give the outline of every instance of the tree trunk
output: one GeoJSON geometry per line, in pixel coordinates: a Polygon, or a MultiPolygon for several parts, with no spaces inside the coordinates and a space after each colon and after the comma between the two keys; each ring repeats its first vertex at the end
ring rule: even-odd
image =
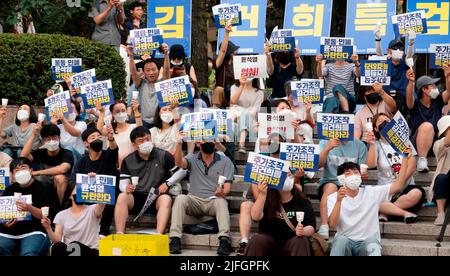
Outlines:
{"type": "Polygon", "coordinates": [[[195,68],[199,87],[208,87],[208,77],[207,54],[207,15],[205,16],[204,14],[206,10],[206,0],[192,0],[192,22],[191,49],[191,63],[195,68]]]}

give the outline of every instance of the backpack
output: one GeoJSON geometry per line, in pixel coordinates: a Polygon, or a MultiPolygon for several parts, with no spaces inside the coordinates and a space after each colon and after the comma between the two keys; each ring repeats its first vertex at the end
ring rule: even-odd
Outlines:
{"type": "Polygon", "coordinates": [[[217,220],[213,219],[208,221],[196,224],[190,225],[186,225],[183,230],[184,233],[195,235],[210,234],[218,233],[219,232],[217,220]]]}
{"type": "MultiPolygon", "coordinates": [[[[87,37],[88,39],[92,39],[93,33],[94,33],[96,24],[93,18],[94,17],[88,17],[88,32],[87,37]]],[[[96,9],[100,12],[100,5],[103,0],[97,0],[95,4],[96,9]]]]}

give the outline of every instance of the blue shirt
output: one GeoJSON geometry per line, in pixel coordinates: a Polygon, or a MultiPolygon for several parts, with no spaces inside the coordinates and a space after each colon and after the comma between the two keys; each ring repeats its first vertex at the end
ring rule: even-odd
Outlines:
{"type": "Polygon", "coordinates": [[[396,90],[398,94],[402,94],[405,98],[406,96],[406,89],[408,84],[408,80],[406,74],[406,73],[409,68],[406,64],[404,59],[403,58],[397,66],[393,64],[391,59],[388,59],[388,63],[391,68],[389,74],[391,77],[391,84],[387,86],[383,86],[384,91],[389,93],[392,90],[396,90]]]}

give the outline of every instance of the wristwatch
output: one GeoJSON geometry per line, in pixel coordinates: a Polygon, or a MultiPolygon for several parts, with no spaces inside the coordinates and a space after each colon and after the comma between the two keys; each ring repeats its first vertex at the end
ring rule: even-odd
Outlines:
{"type": "Polygon", "coordinates": [[[168,181],[165,182],[168,187],[170,188],[173,184],[168,181]]]}

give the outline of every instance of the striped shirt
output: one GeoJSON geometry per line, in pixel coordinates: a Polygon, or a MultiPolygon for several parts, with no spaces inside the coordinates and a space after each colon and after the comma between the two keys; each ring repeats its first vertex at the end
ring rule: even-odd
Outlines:
{"type": "Polygon", "coordinates": [[[347,63],[342,66],[337,66],[333,62],[325,65],[322,69],[322,73],[324,77],[325,81],[325,94],[327,95],[332,92],[332,90],[335,86],[339,84],[343,85],[346,90],[355,97],[354,84],[356,73],[355,65],[351,63],[347,63]]]}

